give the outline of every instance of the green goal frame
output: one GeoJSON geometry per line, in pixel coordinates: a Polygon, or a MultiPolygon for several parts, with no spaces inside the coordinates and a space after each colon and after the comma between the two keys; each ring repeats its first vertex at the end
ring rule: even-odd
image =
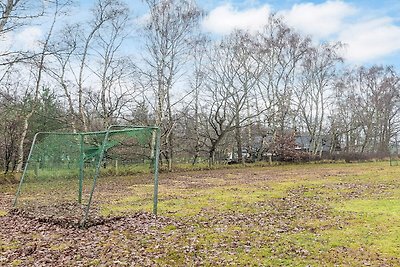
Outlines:
{"type": "Polygon", "coordinates": [[[83,228],[87,222],[98,178],[100,174],[100,170],[110,134],[124,133],[128,132],[146,130],[152,131],[152,145],[153,149],[152,154],[154,156],[153,161],[154,181],[153,204],[153,214],[157,215],[158,203],[158,193],[159,171],[160,138],[160,128],[153,126],[140,126],[118,125],[111,125],[106,131],[70,133],[66,132],[39,132],[35,134],[19,184],[13,203],[13,207],[16,208],[23,183],[27,174],[28,167],[30,164],[35,145],[37,142],[38,136],[45,134],[64,136],[68,135],[71,136],[75,136],[80,139],[80,154],[79,163],[78,188],[78,203],[82,204],[82,193],[84,173],[84,155],[83,148],[85,136],[104,134],[104,138],[101,144],[101,148],[98,161],[95,168],[92,187],[90,191],[88,202],[85,208],[84,216],[80,224],[83,228]]]}

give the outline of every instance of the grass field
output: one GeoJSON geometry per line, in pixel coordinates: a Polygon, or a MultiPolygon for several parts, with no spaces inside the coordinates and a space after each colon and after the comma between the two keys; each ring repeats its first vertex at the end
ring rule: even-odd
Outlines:
{"type": "MultiPolygon", "coordinates": [[[[103,179],[96,194],[102,197],[97,206],[99,214],[108,218],[104,223],[85,229],[69,227],[9,213],[10,202],[16,189],[16,184],[0,184],[0,266],[119,266],[400,266],[400,166],[390,167],[388,162],[370,162],[372,163],[287,165],[267,167],[252,167],[188,172],[164,173],[160,175],[159,200],[159,217],[154,216],[141,210],[151,211],[150,184],[143,181],[144,174],[103,179]]],[[[48,186],[44,184],[27,191],[32,198],[48,186]]]]}

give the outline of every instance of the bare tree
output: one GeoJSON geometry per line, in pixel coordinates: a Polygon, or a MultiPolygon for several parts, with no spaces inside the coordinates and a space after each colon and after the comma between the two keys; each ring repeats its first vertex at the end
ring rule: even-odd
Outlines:
{"type": "Polygon", "coordinates": [[[334,107],[330,115],[330,125],[331,123],[330,131],[335,134],[343,145],[343,151],[347,153],[357,152],[356,143],[359,143],[358,138],[361,125],[357,117],[356,107],[358,99],[356,95],[356,92],[351,89],[354,85],[354,81],[350,73],[346,71],[338,78],[335,87],[334,107]]]}
{"type": "MultiPolygon", "coordinates": [[[[256,94],[256,89],[263,71],[262,66],[258,60],[255,60],[254,54],[258,54],[258,48],[252,36],[244,32],[236,31],[221,42],[216,48],[210,59],[210,66],[211,70],[214,74],[209,77],[214,84],[219,84],[228,94],[227,103],[229,104],[227,108],[234,114],[234,127],[237,153],[239,162],[244,162],[244,158],[242,154],[243,145],[242,128],[252,124],[252,118],[259,116],[257,115],[265,110],[250,109],[254,106],[256,94]]],[[[247,143],[252,142],[248,140],[247,143]]]]}
{"type": "MultiPolygon", "coordinates": [[[[6,36],[10,32],[16,32],[24,26],[27,25],[35,19],[45,15],[46,7],[48,5],[47,0],[42,1],[24,0],[0,0],[0,36],[5,39],[12,38],[11,35],[6,36]]],[[[34,55],[28,51],[16,50],[11,44],[11,46],[0,51],[0,67],[5,67],[6,69],[10,65],[22,61],[31,59],[34,55]]]]}
{"type": "Polygon", "coordinates": [[[282,133],[286,131],[289,127],[294,128],[294,119],[293,90],[300,67],[301,61],[309,49],[310,45],[310,39],[301,36],[282,23],[282,21],[274,16],[271,16],[263,31],[258,35],[260,49],[262,50],[261,55],[259,60],[264,64],[264,73],[262,77],[262,82],[259,87],[259,95],[266,110],[270,110],[267,116],[267,126],[270,130],[271,134],[282,133]]]}
{"type": "Polygon", "coordinates": [[[207,89],[202,96],[205,101],[203,102],[200,123],[201,121],[202,126],[200,131],[200,135],[205,138],[205,145],[208,149],[209,166],[214,165],[216,150],[227,134],[235,128],[234,124],[235,116],[231,113],[232,109],[229,109],[229,100],[230,96],[228,91],[218,82],[217,83],[210,81],[207,85],[207,89]]]}
{"type": "Polygon", "coordinates": [[[257,109],[250,112],[246,109],[248,103],[253,101],[253,90],[255,90],[255,85],[259,80],[260,71],[258,66],[251,56],[252,45],[250,40],[250,36],[242,32],[236,32],[212,46],[211,50],[207,51],[207,61],[206,66],[208,70],[205,85],[205,89],[200,95],[203,100],[202,107],[202,129],[200,130],[201,136],[207,140],[205,143],[208,148],[209,160],[210,165],[214,164],[216,150],[228,133],[235,130],[235,137],[239,160],[243,161],[242,152],[242,136],[241,129],[251,123],[251,118],[258,116],[257,109]]]}
{"type": "Polygon", "coordinates": [[[376,154],[379,156],[384,156],[388,155],[389,140],[397,133],[399,106],[399,75],[390,67],[380,67],[374,66],[370,68],[363,67],[344,72],[338,84],[337,105],[338,110],[337,114],[341,114],[340,120],[340,124],[346,126],[343,132],[345,143],[345,150],[349,152],[368,153],[376,154]]]}
{"type": "Polygon", "coordinates": [[[1,137],[0,142],[1,152],[0,156],[2,160],[4,173],[15,170],[17,166],[18,148],[18,140],[14,137],[18,136],[21,129],[21,119],[19,115],[20,111],[19,102],[19,91],[22,86],[23,88],[24,79],[16,68],[10,68],[1,80],[0,103],[0,111],[1,115],[0,126],[0,133],[1,137]]]}
{"type": "Polygon", "coordinates": [[[77,128],[80,120],[76,110],[76,107],[73,95],[73,83],[68,76],[70,75],[70,70],[72,67],[75,55],[78,48],[78,44],[79,26],[75,24],[73,25],[68,25],[61,30],[59,35],[51,46],[51,54],[54,58],[54,62],[51,67],[45,69],[61,88],[65,97],[68,109],[68,115],[67,122],[72,128],[73,132],[77,132],[77,128]]]}
{"type": "Polygon", "coordinates": [[[99,96],[91,99],[98,103],[97,112],[103,120],[103,127],[107,128],[113,123],[113,119],[120,116],[122,109],[128,105],[134,96],[134,89],[130,84],[131,75],[135,68],[129,57],[121,53],[121,48],[124,42],[127,38],[129,34],[128,28],[130,20],[129,8],[121,2],[115,7],[118,14],[105,23],[97,32],[95,36],[95,42],[94,51],[97,56],[99,65],[97,69],[92,68],[93,72],[99,81],[99,90],[94,94],[99,96]]]}
{"type": "Polygon", "coordinates": [[[192,59],[193,65],[193,75],[191,76],[190,83],[192,91],[192,97],[191,102],[185,110],[184,114],[185,114],[184,118],[187,118],[186,129],[187,127],[187,135],[186,142],[188,142],[189,148],[192,153],[193,157],[192,161],[192,165],[196,164],[200,155],[201,150],[204,144],[200,135],[200,106],[201,102],[200,98],[200,94],[204,87],[206,81],[206,77],[207,73],[205,69],[207,60],[206,59],[206,55],[207,49],[210,44],[210,42],[204,35],[193,42],[192,59]]]}
{"type": "Polygon", "coordinates": [[[147,71],[144,71],[147,75],[151,87],[154,88],[155,102],[156,125],[161,127],[162,131],[162,152],[168,163],[168,168],[172,169],[172,161],[174,148],[173,139],[173,133],[175,122],[173,110],[173,103],[171,94],[174,83],[175,83],[182,68],[188,60],[191,46],[190,45],[193,34],[197,28],[201,14],[201,12],[193,1],[187,0],[169,0],[163,1],[147,0],[146,3],[149,8],[149,16],[144,29],[144,33],[147,56],[145,60],[147,71]]]}
{"type": "Polygon", "coordinates": [[[2,0],[0,3],[0,11],[1,15],[0,20],[0,34],[4,34],[6,32],[14,30],[18,27],[24,25],[27,21],[31,19],[36,18],[44,14],[45,10],[46,1],[19,0],[2,0]]]}
{"type": "Polygon", "coordinates": [[[84,96],[85,86],[85,74],[90,64],[88,64],[89,57],[92,47],[95,38],[98,33],[106,23],[125,15],[127,11],[126,5],[122,2],[117,0],[97,0],[97,1],[92,11],[93,15],[93,19],[88,23],[89,27],[89,32],[83,31],[80,42],[81,46],[79,49],[79,64],[78,73],[75,73],[78,96],[78,113],[84,130],[87,131],[88,129],[88,125],[84,106],[85,102],[84,96]]]}
{"type": "Polygon", "coordinates": [[[333,89],[337,67],[337,63],[342,61],[341,57],[337,54],[342,45],[338,43],[336,44],[323,44],[315,48],[310,48],[305,56],[303,60],[302,66],[297,85],[294,91],[296,97],[295,100],[297,103],[301,121],[304,125],[310,138],[310,145],[309,150],[315,155],[322,155],[323,131],[324,123],[326,123],[326,117],[331,104],[333,89]]]}
{"type": "Polygon", "coordinates": [[[132,68],[130,59],[120,53],[122,45],[128,34],[127,27],[129,20],[129,10],[124,2],[109,0],[98,0],[92,10],[93,17],[87,23],[90,29],[86,30],[81,22],[65,26],[52,44],[53,61],[52,68],[46,69],[62,89],[68,108],[70,118],[69,122],[73,131],[82,130],[87,131],[90,126],[88,120],[89,115],[100,117],[102,121],[100,128],[109,125],[121,108],[129,102],[127,98],[128,92],[131,88],[127,82],[129,74],[132,68]],[[92,104],[92,113],[88,112],[88,104],[92,104]]]}
{"type": "Polygon", "coordinates": [[[45,38],[41,44],[41,50],[37,57],[32,63],[33,67],[31,68],[35,81],[32,94],[33,95],[31,109],[24,115],[23,120],[23,124],[20,138],[18,148],[18,164],[16,170],[18,171],[22,171],[24,156],[24,144],[26,136],[28,132],[29,126],[29,121],[32,116],[36,110],[36,107],[39,95],[39,91],[41,87],[42,83],[42,77],[44,73],[45,65],[45,60],[48,55],[49,51],[49,47],[51,36],[52,38],[54,28],[56,24],[57,20],[62,13],[63,9],[69,6],[70,2],[68,0],[64,2],[58,0],[54,2],[54,11],[51,23],[49,29],[45,38]]]}

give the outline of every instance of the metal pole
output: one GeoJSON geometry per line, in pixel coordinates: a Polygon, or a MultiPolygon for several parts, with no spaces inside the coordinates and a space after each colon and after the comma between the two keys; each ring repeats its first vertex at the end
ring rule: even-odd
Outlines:
{"type": "Polygon", "coordinates": [[[156,216],[157,215],[158,199],[158,188],[159,172],[158,167],[159,169],[159,162],[160,142],[160,130],[158,127],[156,130],[155,128],[156,134],[156,136],[154,150],[154,187],[153,206],[153,212],[156,216]]]}
{"type": "Polygon", "coordinates": [[[130,129],[151,129],[155,130],[159,128],[155,126],[140,126],[124,125],[112,125],[107,129],[111,130],[113,128],[125,128],[129,130],[130,129]]]}
{"type": "Polygon", "coordinates": [[[79,169],[79,180],[78,199],[78,203],[81,204],[82,202],[82,190],[83,186],[84,168],[84,135],[82,134],[80,134],[80,150],[79,169]]]}
{"type": "Polygon", "coordinates": [[[27,161],[25,165],[23,173],[21,177],[20,181],[16,194],[15,198],[13,202],[13,207],[16,207],[18,198],[20,194],[22,185],[24,181],[28,167],[33,151],[37,138],[37,136],[41,133],[36,133],[33,139],[33,140],[28,156],[27,161]]]}
{"type": "Polygon", "coordinates": [[[99,175],[99,171],[101,166],[101,164],[104,154],[104,150],[105,150],[109,135],[109,131],[108,129],[105,135],[100,153],[99,158],[99,160],[97,164],[93,180],[93,183],[89,198],[85,213],[84,218],[81,224],[81,226],[84,226],[88,217],[89,211],[91,204],[93,195],[96,185],[97,179],[99,175]]]}

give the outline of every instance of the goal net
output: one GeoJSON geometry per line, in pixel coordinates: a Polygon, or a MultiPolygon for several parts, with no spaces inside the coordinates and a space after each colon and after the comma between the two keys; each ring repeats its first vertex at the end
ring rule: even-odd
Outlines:
{"type": "Polygon", "coordinates": [[[36,134],[21,178],[14,202],[15,212],[42,220],[65,224],[88,225],[97,223],[107,218],[140,211],[152,211],[157,214],[159,139],[159,130],[155,127],[137,127],[113,126],[105,131],[95,132],[73,133],[44,132],[36,134]]]}

